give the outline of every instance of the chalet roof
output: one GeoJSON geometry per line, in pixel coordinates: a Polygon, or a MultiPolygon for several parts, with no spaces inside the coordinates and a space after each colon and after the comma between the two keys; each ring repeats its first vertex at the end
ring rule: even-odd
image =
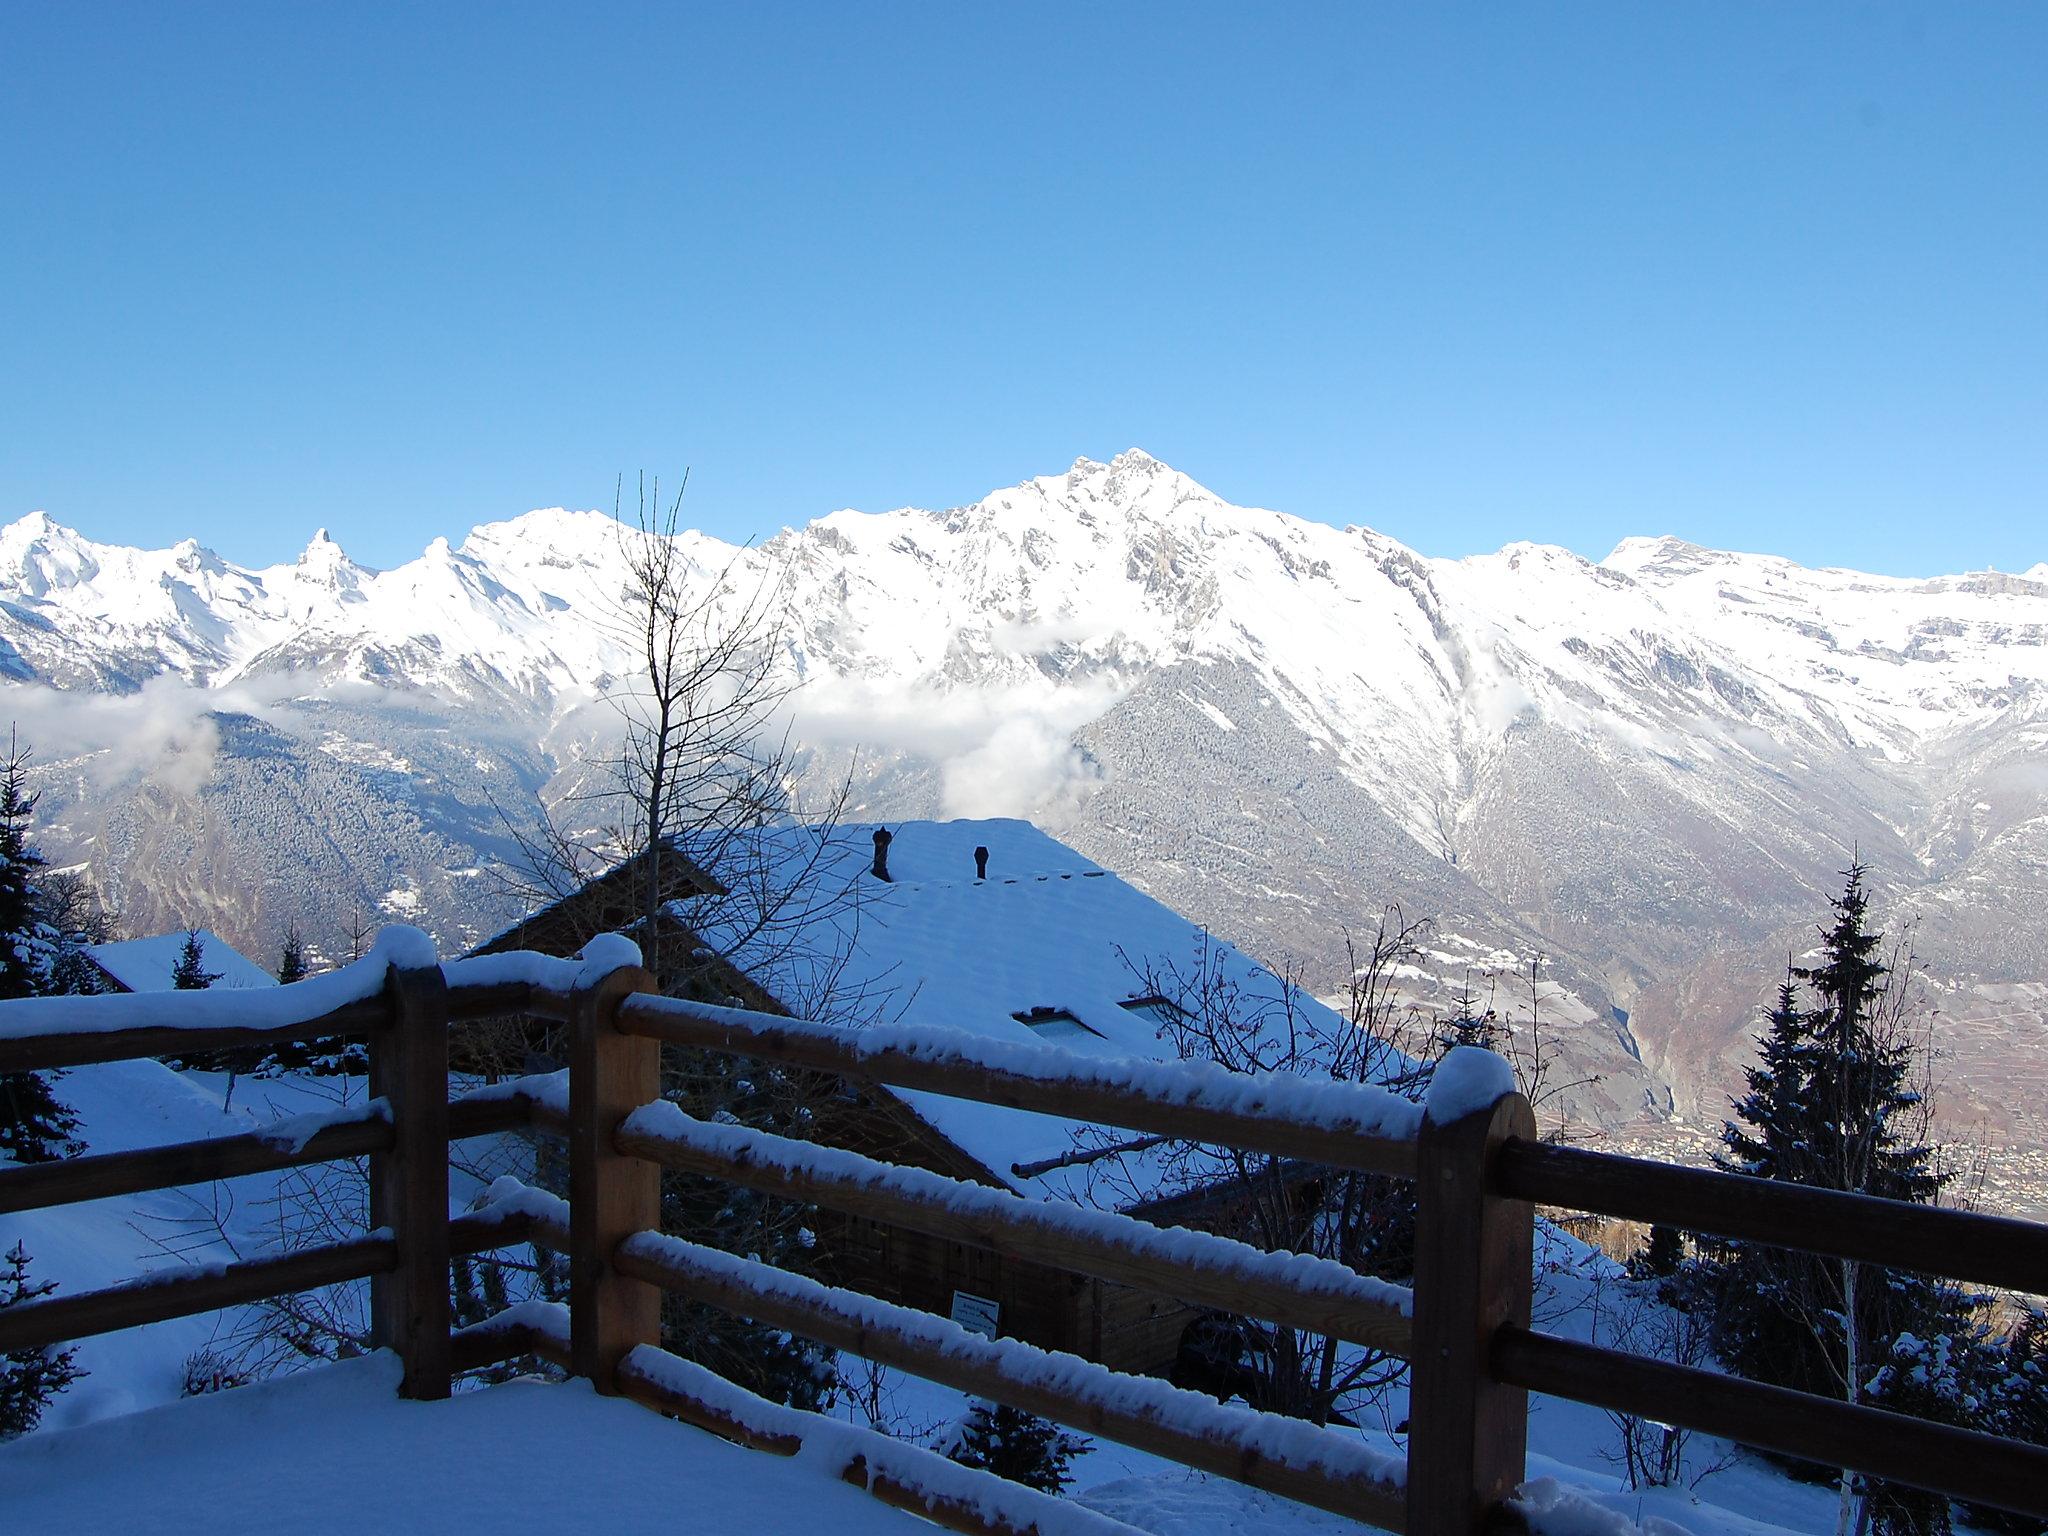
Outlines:
{"type": "MultiPolygon", "coordinates": [[[[640,882],[646,855],[642,853],[619,863],[567,895],[528,914],[471,950],[470,954],[488,954],[530,949],[552,954],[571,954],[596,933],[634,931],[641,924],[643,895],[640,882]]],[[[664,901],[674,902],[720,888],[676,843],[666,841],[660,866],[664,901]]]]}
{"type": "MultiPolygon", "coordinates": [[[[184,929],[165,934],[88,946],[84,953],[122,989],[131,992],[174,991],[174,975],[187,937],[184,929]]],[[[197,929],[202,969],[217,975],[212,987],[228,989],[276,986],[276,977],[241,954],[209,929],[197,929]]]]}
{"type": "MultiPolygon", "coordinates": [[[[837,990],[856,999],[865,1018],[953,1027],[995,1040],[1052,1044],[1098,1058],[1178,1059],[1146,980],[1147,969],[1168,961],[1188,974],[1206,942],[1212,966],[1251,999],[1279,999],[1289,991],[1282,979],[1119,877],[1022,820],[889,823],[888,885],[870,875],[873,825],[837,827],[819,879],[857,886],[861,900],[837,906],[815,945],[844,957],[837,990]],[[988,879],[975,879],[975,848],[990,850],[988,879]]],[[[928,1125],[1018,1190],[1085,1195],[1088,1180],[1084,1168],[1038,1168],[1074,1151],[1080,1125],[1056,1117],[906,1090],[899,1095],[928,1125]]],[[[782,960],[753,961],[741,946],[732,958],[769,991],[786,1000],[782,960]]],[[[1123,1158],[1120,1177],[1141,1187],[1158,1174],[1141,1153],[1123,1158]]],[[[1297,990],[1292,1004],[1338,1026],[1335,1014],[1297,990]]],[[[816,858],[815,834],[791,828],[806,858],[816,858]]]]}

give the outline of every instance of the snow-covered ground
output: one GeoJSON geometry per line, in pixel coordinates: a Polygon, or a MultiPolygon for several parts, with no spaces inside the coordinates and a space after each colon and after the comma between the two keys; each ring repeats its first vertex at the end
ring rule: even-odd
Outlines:
{"type": "Polygon", "coordinates": [[[35,1434],[0,1451],[0,1504],[8,1530],[63,1536],[149,1531],[154,1536],[214,1536],[244,1532],[291,1532],[295,1536],[355,1536],[366,1531],[418,1536],[510,1530],[741,1533],[750,1536],[907,1536],[933,1527],[871,1498],[811,1461],[773,1459],[670,1421],[622,1400],[603,1400],[582,1383],[515,1382],[435,1404],[400,1401],[396,1360],[374,1356],[62,1433],[35,1434]]]}

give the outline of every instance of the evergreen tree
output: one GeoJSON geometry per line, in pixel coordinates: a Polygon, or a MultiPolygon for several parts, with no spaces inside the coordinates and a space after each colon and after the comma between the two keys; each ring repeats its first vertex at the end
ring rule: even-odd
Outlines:
{"type": "Polygon", "coordinates": [[[1464,985],[1453,995],[1449,1012],[1439,1021],[1434,1041],[1439,1056],[1458,1046],[1472,1046],[1498,1051],[1502,1043],[1502,1030],[1496,1011],[1490,1006],[1482,1007],[1468,975],[1464,985]]]}
{"type": "MultiPolygon", "coordinates": [[[[1883,934],[1870,928],[1864,869],[1859,863],[1849,870],[1814,965],[1792,968],[1771,1012],[1758,1063],[1747,1070],[1747,1089],[1723,1131],[1720,1167],[1744,1175],[1921,1203],[1935,1199],[1945,1181],[1933,1164],[1933,1150],[1910,1134],[1920,1100],[1909,1084],[1914,1051],[1898,1027],[1900,994],[1881,953],[1883,934]]],[[[1717,1354],[1736,1373],[1777,1385],[1958,1422],[1970,1395],[1962,1387],[1978,1331],[1957,1291],[1925,1277],[1738,1242],[1718,1242],[1709,1248],[1717,1354]]],[[[1868,1491],[1865,1516],[1875,1536],[1924,1536],[1949,1529],[1946,1500],[1880,1483],[1868,1491]]]]}
{"type": "MultiPolygon", "coordinates": [[[[226,1098],[231,1102],[235,1075],[254,1070],[262,1059],[259,1048],[243,1047],[230,1050],[203,1050],[162,1058],[166,1064],[180,1070],[230,1073],[226,1098]]],[[[172,976],[173,990],[207,990],[222,974],[205,970],[203,946],[198,928],[187,928],[172,976]]]]}
{"type": "MultiPolygon", "coordinates": [[[[2007,1339],[1983,1354],[1980,1389],[1986,1406],[1982,1428],[2003,1438],[2048,1447],[2048,1313],[2033,1307],[2023,1314],[2007,1339]]],[[[1980,1506],[1967,1507],[1974,1524],[2012,1536],[2041,1536],[2048,1531],[2048,1521],[1980,1506]]]]}
{"type": "MultiPolygon", "coordinates": [[[[35,1429],[51,1399],[84,1373],[74,1363],[75,1350],[70,1349],[26,1348],[0,1353],[0,1443],[35,1429]]],[[[19,1240],[0,1260],[0,1310],[39,1298],[55,1289],[54,1282],[31,1283],[27,1276],[29,1254],[19,1240]]]]}
{"type": "Polygon", "coordinates": [[[287,921],[282,941],[277,980],[281,985],[289,985],[304,979],[309,973],[302,938],[295,918],[287,921]]]}
{"type": "Polygon", "coordinates": [[[962,1426],[958,1441],[949,1454],[951,1461],[1056,1495],[1072,1480],[1068,1467],[1073,1458],[1089,1449],[1087,1441],[1064,1431],[1050,1421],[1009,1406],[976,1399],[962,1426]]]}
{"type": "Polygon", "coordinates": [[[1686,1260],[1682,1234],[1674,1227],[1657,1224],[1651,1227],[1643,1248],[1628,1261],[1627,1271],[1633,1279],[1667,1279],[1677,1275],[1686,1260]]]}
{"type": "Polygon", "coordinates": [[[27,790],[26,773],[29,753],[11,736],[9,754],[0,768],[0,1000],[36,996],[45,993],[54,949],[54,934],[40,916],[35,888],[36,877],[46,862],[30,842],[30,822],[39,797],[27,790]]]}
{"type": "MultiPolygon", "coordinates": [[[[282,1072],[302,1070],[340,1049],[339,1036],[311,1041],[284,1041],[271,1046],[260,1058],[253,1070],[258,1077],[270,1077],[282,1072]]],[[[288,919],[281,943],[279,963],[276,974],[279,985],[289,985],[304,979],[308,973],[303,941],[295,918],[288,919]]]]}
{"type": "Polygon", "coordinates": [[[196,990],[208,988],[221,974],[206,971],[203,967],[203,949],[197,928],[188,928],[172,978],[175,990],[196,990]]]}
{"type": "MultiPolygon", "coordinates": [[[[29,840],[29,823],[38,797],[26,790],[27,750],[11,737],[9,754],[0,767],[0,1001],[37,996],[49,991],[56,936],[39,915],[34,878],[45,862],[29,840]]],[[[75,1134],[79,1118],[57,1099],[51,1087],[52,1073],[23,1072],[0,1074],[0,1160],[21,1163],[52,1161],[84,1150],[75,1134]]]]}

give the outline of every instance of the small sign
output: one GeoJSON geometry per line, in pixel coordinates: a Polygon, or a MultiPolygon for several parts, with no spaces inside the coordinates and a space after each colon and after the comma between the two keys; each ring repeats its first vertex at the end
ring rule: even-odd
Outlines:
{"type": "Polygon", "coordinates": [[[953,1322],[966,1331],[992,1339],[998,1337],[999,1304],[994,1300],[955,1290],[952,1299],[950,1317],[953,1322]]]}

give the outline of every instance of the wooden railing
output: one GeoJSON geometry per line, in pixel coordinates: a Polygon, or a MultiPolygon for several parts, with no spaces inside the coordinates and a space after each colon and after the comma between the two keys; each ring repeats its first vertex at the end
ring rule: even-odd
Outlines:
{"type": "MultiPolygon", "coordinates": [[[[368,1155],[372,1231],[360,1239],[73,1296],[50,1297],[0,1311],[0,1351],[43,1345],[348,1280],[371,1279],[374,1338],[402,1358],[407,1396],[446,1396],[453,1372],[536,1353],[596,1385],[765,1450],[794,1450],[799,1434],[659,1349],[661,1295],[668,1290],[918,1375],[1397,1532],[1474,1533],[1513,1525],[1512,1495],[1524,1476],[1528,1391],[1546,1392],[1980,1503],[2048,1516],[2048,1450],[1549,1336],[1531,1329],[1533,1206],[1540,1202],[2027,1291],[2048,1289],[2048,1227],[1658,1165],[1539,1143],[1526,1101],[1503,1083],[1475,1096],[1467,1079],[1420,1111],[1373,1089],[1273,1085],[1199,1066],[1099,1063],[932,1029],[848,1030],[653,996],[651,982],[613,943],[582,964],[518,955],[437,964],[410,947],[366,987],[362,968],[299,984],[259,1006],[195,993],[0,1005],[0,1073],[346,1033],[369,1038],[372,1100],[365,1110],[315,1126],[0,1170],[0,1213],[368,1155]],[[1417,1242],[1412,1292],[1318,1261],[1270,1256],[1224,1238],[1174,1231],[691,1118],[659,1099],[663,1044],[732,1053],[833,1075],[1416,1180],[1417,1242]],[[660,1232],[661,1169],[675,1168],[1047,1265],[1369,1345],[1412,1362],[1409,1447],[1405,1466],[1345,1434],[1242,1409],[1009,1340],[983,1340],[942,1319],[803,1279],[660,1232]],[[569,1200],[528,1190],[485,1211],[448,1219],[448,1142],[528,1127],[567,1140],[569,1200]],[[567,1026],[569,1071],[448,1102],[448,1024],[513,1013],[567,1026]],[[451,1334],[448,1261],[529,1241],[567,1256],[568,1319],[529,1307],[451,1334]]],[[[984,1502],[915,1489],[876,1450],[848,1479],[961,1530],[1023,1532],[984,1502]]]]}

